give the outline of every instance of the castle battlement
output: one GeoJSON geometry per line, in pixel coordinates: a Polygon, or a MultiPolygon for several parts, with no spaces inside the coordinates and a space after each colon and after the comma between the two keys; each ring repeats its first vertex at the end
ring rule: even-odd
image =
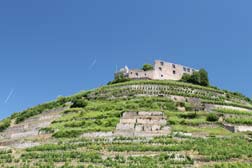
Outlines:
{"type": "Polygon", "coordinates": [[[167,62],[160,60],[155,60],[154,64],[153,65],[153,70],[143,71],[145,70],[137,69],[130,69],[126,66],[127,67],[123,68],[118,72],[114,75],[122,74],[126,77],[130,79],[141,79],[160,80],[180,80],[184,74],[193,74],[194,71],[198,71],[199,70],[190,67],[178,64],[167,62]]]}

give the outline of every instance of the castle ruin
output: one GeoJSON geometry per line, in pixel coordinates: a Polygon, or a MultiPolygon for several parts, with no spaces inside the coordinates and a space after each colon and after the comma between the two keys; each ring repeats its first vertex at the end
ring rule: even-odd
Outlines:
{"type": "Polygon", "coordinates": [[[188,75],[194,74],[192,73],[199,70],[196,70],[196,69],[181,65],[163,61],[161,60],[155,60],[153,67],[153,70],[149,70],[145,71],[141,69],[129,69],[126,65],[125,68],[120,69],[120,71],[115,73],[115,77],[116,76],[120,74],[123,74],[124,77],[131,79],[140,79],[159,80],[180,80],[184,74],[190,74],[188,75]]]}

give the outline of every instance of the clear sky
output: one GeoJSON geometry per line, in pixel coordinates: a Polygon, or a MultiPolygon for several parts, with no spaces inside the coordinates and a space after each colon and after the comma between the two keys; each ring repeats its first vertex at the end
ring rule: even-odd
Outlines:
{"type": "Polygon", "coordinates": [[[0,118],[6,117],[12,113],[20,111],[34,105],[55,99],[59,95],[70,95],[79,91],[98,87],[106,83],[113,78],[113,74],[116,68],[127,65],[131,68],[141,67],[142,63],[151,63],[157,58],[198,68],[205,67],[209,73],[211,83],[225,89],[242,92],[251,98],[252,92],[251,82],[252,78],[252,19],[251,0],[153,0],[31,0],[7,0],[0,2],[0,74],[1,78],[0,97],[0,118]]]}

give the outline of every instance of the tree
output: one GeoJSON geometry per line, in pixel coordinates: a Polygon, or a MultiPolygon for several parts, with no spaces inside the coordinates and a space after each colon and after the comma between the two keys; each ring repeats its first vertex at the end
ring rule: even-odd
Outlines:
{"type": "Polygon", "coordinates": [[[189,80],[190,83],[196,84],[200,85],[200,76],[199,72],[195,71],[196,72],[192,72],[194,73],[192,74],[190,79],[189,80]]]}
{"type": "Polygon", "coordinates": [[[155,69],[153,67],[153,65],[149,64],[144,64],[142,70],[147,71],[155,69]]]}
{"type": "Polygon", "coordinates": [[[200,69],[199,71],[200,81],[200,85],[205,86],[209,86],[209,82],[208,75],[207,71],[204,69],[200,69]]]}
{"type": "Polygon", "coordinates": [[[115,79],[114,80],[109,82],[108,85],[110,85],[114,84],[119,83],[130,81],[130,79],[126,77],[125,76],[122,72],[119,72],[119,73],[115,75],[115,79]]]}
{"type": "Polygon", "coordinates": [[[73,98],[72,100],[72,104],[71,108],[83,108],[87,106],[88,102],[84,99],[80,98],[82,99],[73,98]]]}
{"type": "Polygon", "coordinates": [[[182,82],[189,82],[189,81],[191,77],[192,76],[186,73],[184,74],[183,75],[181,79],[182,82]]]}
{"type": "Polygon", "coordinates": [[[193,74],[192,75],[188,74],[185,73],[182,77],[181,80],[182,82],[186,82],[199,85],[204,86],[209,86],[209,82],[208,75],[207,71],[205,69],[201,69],[198,71],[193,72],[193,74]]]}

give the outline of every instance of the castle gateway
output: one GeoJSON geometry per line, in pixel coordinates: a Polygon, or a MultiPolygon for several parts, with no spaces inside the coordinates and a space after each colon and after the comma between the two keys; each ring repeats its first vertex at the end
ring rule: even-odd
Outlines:
{"type": "Polygon", "coordinates": [[[155,60],[152,70],[133,69],[129,69],[127,66],[124,68],[120,69],[120,71],[115,73],[115,76],[121,74],[125,77],[131,79],[140,79],[159,80],[180,80],[184,74],[190,74],[188,75],[194,74],[192,73],[199,70],[196,70],[196,69],[181,65],[163,61],[161,60],[155,60]]]}

